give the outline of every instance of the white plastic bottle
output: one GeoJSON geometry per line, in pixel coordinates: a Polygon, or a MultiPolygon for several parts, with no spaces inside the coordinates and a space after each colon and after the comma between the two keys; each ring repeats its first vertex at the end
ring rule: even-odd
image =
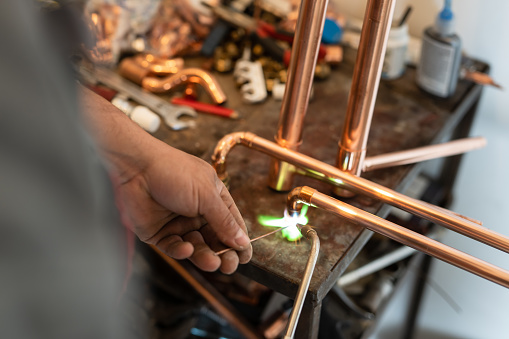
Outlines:
{"type": "Polygon", "coordinates": [[[454,17],[451,8],[451,0],[445,0],[444,9],[439,13],[434,26],[426,29],[423,35],[421,57],[417,69],[417,83],[419,87],[428,92],[439,97],[445,98],[451,96],[455,91],[458,80],[461,60],[461,40],[454,32],[454,17]]]}
{"type": "Polygon", "coordinates": [[[403,75],[406,65],[406,55],[409,39],[408,26],[406,24],[399,26],[394,26],[390,29],[381,77],[386,80],[390,80],[395,79],[403,75]]]}
{"type": "Polygon", "coordinates": [[[154,133],[159,128],[160,124],[160,117],[145,106],[137,105],[132,104],[128,99],[120,95],[116,95],[111,102],[115,106],[123,112],[142,128],[150,133],[154,133]]]}

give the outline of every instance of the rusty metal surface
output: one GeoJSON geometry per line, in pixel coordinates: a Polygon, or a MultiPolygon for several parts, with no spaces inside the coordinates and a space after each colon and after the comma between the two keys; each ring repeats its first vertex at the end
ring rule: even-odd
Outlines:
{"type": "MultiPolygon", "coordinates": [[[[401,79],[381,83],[368,142],[368,156],[411,148],[430,144],[451,118],[458,105],[471,91],[473,85],[461,81],[454,97],[447,100],[433,98],[417,88],[414,81],[415,69],[409,69],[401,79]]],[[[210,161],[210,156],[217,141],[226,134],[236,131],[249,131],[269,140],[274,140],[281,103],[269,98],[265,103],[257,105],[244,105],[231,75],[216,75],[228,96],[227,106],[238,110],[243,118],[234,120],[201,114],[197,120],[196,129],[175,132],[162,128],[154,135],[173,146],[210,161]]],[[[304,123],[303,143],[300,149],[302,153],[331,164],[335,161],[353,68],[353,54],[348,51],[344,63],[334,70],[330,79],[314,83],[314,96],[310,104],[304,123]]],[[[231,193],[245,220],[251,237],[255,237],[272,230],[257,223],[257,215],[282,216],[287,194],[275,192],[266,187],[270,157],[243,147],[236,147],[228,158],[228,171],[231,176],[231,193]]],[[[308,214],[311,224],[316,226],[321,243],[321,251],[309,290],[312,298],[318,303],[332,285],[334,280],[354,257],[350,254],[355,248],[363,245],[367,238],[363,228],[344,221],[336,216],[310,208],[308,214]]],[[[241,272],[282,293],[294,296],[302,276],[311,246],[305,239],[297,243],[287,242],[279,233],[253,243],[253,261],[241,268],[241,272]]],[[[410,165],[397,168],[379,170],[367,173],[364,177],[390,188],[396,188],[409,172],[410,165]]],[[[374,214],[380,210],[382,204],[358,195],[345,201],[374,214]]],[[[309,178],[297,177],[295,186],[308,185],[326,194],[331,194],[331,186],[309,178]]]]}

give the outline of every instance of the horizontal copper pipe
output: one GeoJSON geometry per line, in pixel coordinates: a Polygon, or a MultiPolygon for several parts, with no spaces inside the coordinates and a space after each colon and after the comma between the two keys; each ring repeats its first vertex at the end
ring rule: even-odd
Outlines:
{"type": "MultiPolygon", "coordinates": [[[[289,194],[287,208],[291,215],[299,212],[300,206],[304,203],[333,213],[353,222],[361,225],[373,231],[448,263],[508,288],[509,288],[509,272],[496,266],[429,238],[425,236],[388,221],[357,208],[328,196],[308,187],[300,187],[295,189],[289,194]]],[[[507,241],[504,238],[500,241],[507,241]]]]}
{"type": "Polygon", "coordinates": [[[443,157],[461,154],[466,152],[484,147],[486,144],[486,139],[483,137],[471,137],[452,141],[440,144],[433,145],[402,151],[389,153],[370,157],[366,157],[363,163],[363,172],[384,168],[410,164],[443,157]]]}
{"type": "Polygon", "coordinates": [[[214,104],[222,104],[228,99],[216,79],[209,73],[199,68],[186,68],[170,76],[162,78],[152,77],[147,77],[143,79],[141,84],[144,89],[154,93],[166,93],[180,86],[191,83],[201,85],[210,96],[214,104]]]}
{"type": "Polygon", "coordinates": [[[509,238],[482,227],[471,221],[443,208],[412,198],[383,186],[349,173],[344,172],[337,168],[300,153],[289,150],[274,143],[248,132],[238,132],[227,135],[219,141],[212,158],[214,167],[220,179],[227,182],[228,178],[226,170],[226,158],[231,149],[236,145],[243,145],[289,163],[310,173],[315,177],[336,186],[357,192],[399,208],[481,242],[503,251],[509,253],[509,238]]]}

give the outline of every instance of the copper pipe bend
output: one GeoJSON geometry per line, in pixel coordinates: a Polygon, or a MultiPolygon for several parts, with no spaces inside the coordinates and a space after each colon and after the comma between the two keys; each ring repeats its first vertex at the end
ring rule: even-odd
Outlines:
{"type": "Polygon", "coordinates": [[[256,136],[255,134],[248,132],[237,132],[226,135],[222,138],[218,143],[215,148],[212,157],[212,165],[215,170],[217,175],[223,182],[228,188],[229,184],[229,177],[226,168],[226,161],[227,157],[230,152],[236,145],[243,144],[248,147],[252,147],[252,141],[256,136]]]}
{"type": "Polygon", "coordinates": [[[214,104],[221,104],[225,102],[227,98],[224,92],[215,78],[210,73],[198,68],[186,68],[168,77],[163,78],[151,77],[147,77],[142,80],[141,84],[143,88],[151,92],[161,94],[171,91],[178,87],[188,84],[196,84],[201,85],[210,96],[214,104]]]}

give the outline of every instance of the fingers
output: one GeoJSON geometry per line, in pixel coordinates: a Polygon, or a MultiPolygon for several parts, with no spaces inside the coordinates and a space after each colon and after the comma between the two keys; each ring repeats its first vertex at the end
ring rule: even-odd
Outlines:
{"type": "Polygon", "coordinates": [[[211,166],[204,161],[181,152],[177,153],[172,151],[173,160],[178,159],[179,166],[175,166],[177,171],[167,171],[158,165],[150,167],[148,186],[152,199],[174,216],[169,220],[156,219],[158,226],[147,241],[161,248],[165,246],[166,250],[180,256],[189,255],[189,248],[178,242],[174,236],[180,236],[183,242],[191,245],[194,250],[188,258],[198,267],[207,271],[213,271],[219,268],[226,273],[230,273],[237,268],[239,263],[247,263],[251,258],[252,250],[246,227],[241,215],[228,191],[219,179],[211,166]],[[220,257],[214,255],[213,249],[220,249],[225,247],[233,247],[237,252],[233,251],[220,257]],[[203,233],[204,229],[208,229],[207,233],[203,233]]]}
{"type": "Polygon", "coordinates": [[[215,255],[209,246],[205,242],[202,234],[197,231],[193,231],[185,236],[186,242],[180,236],[174,235],[169,236],[162,239],[157,243],[157,247],[164,253],[177,260],[188,259],[201,269],[205,271],[215,271],[219,268],[224,274],[230,274],[234,273],[238,266],[239,262],[239,257],[235,251],[231,251],[224,254],[219,257],[215,255]]]}
{"type": "Polygon", "coordinates": [[[230,251],[221,255],[221,264],[220,269],[222,273],[226,274],[230,274],[234,273],[238,266],[239,262],[239,257],[235,251],[230,251]]]}
{"type": "Polygon", "coordinates": [[[152,243],[158,247],[163,252],[172,258],[180,260],[189,258],[194,253],[194,246],[189,242],[183,241],[182,236],[190,231],[199,230],[206,222],[202,217],[190,218],[177,216],[169,221],[153,236],[147,240],[148,243],[152,243]]]}
{"type": "Polygon", "coordinates": [[[179,260],[188,258],[193,254],[194,250],[192,243],[188,242],[184,242],[180,236],[176,235],[172,235],[164,238],[159,241],[156,246],[164,253],[173,258],[179,260]]]}
{"type": "MultiPolygon", "coordinates": [[[[229,206],[229,211],[243,231],[248,234],[246,225],[239,211],[230,194],[222,182],[218,179],[216,180],[220,183],[218,184],[220,191],[220,195],[226,206],[229,206]]],[[[245,264],[245,263],[249,262],[252,256],[252,246],[250,242],[245,250],[238,251],[239,260],[241,264],[245,264]]]]}
{"type": "MultiPolygon", "coordinates": [[[[221,263],[220,270],[226,274],[230,274],[234,272],[237,268],[240,261],[240,253],[235,251],[236,250],[231,250],[219,256],[221,259],[221,263]]],[[[205,225],[200,231],[203,237],[215,251],[219,250],[225,247],[223,243],[217,238],[217,235],[210,225],[205,225]]],[[[246,256],[244,253],[243,260],[243,264],[250,260],[250,252],[248,252],[249,259],[246,262],[246,256]]]]}
{"type": "Polygon", "coordinates": [[[222,181],[216,176],[216,188],[220,195],[221,199],[228,208],[229,211],[234,218],[237,223],[245,232],[247,235],[247,228],[239,210],[238,209],[235,203],[228,190],[222,181]]]}
{"type": "Polygon", "coordinates": [[[173,235],[177,235],[181,236],[191,231],[198,230],[208,223],[204,218],[200,217],[194,217],[174,216],[171,218],[167,218],[169,219],[151,238],[147,240],[147,242],[156,243],[162,239],[168,236],[173,235]]]}
{"type": "Polygon", "coordinates": [[[224,247],[224,244],[218,239],[217,234],[212,228],[204,219],[199,217],[193,218],[179,216],[166,223],[154,237],[150,239],[150,243],[154,243],[159,248],[166,254],[176,259],[188,259],[201,269],[207,271],[214,271],[219,268],[224,274],[231,274],[237,269],[239,262],[245,263],[249,261],[251,256],[251,247],[247,250],[239,252],[231,251],[220,256],[216,256],[213,249],[218,249],[224,247]]]}
{"type": "Polygon", "coordinates": [[[216,190],[211,192],[206,192],[206,198],[202,205],[201,212],[204,217],[215,231],[219,240],[227,246],[232,247],[240,251],[250,248],[250,241],[247,235],[247,230],[241,216],[230,195],[220,180],[216,178],[216,190]]]}
{"type": "Polygon", "coordinates": [[[246,250],[240,251],[238,252],[239,262],[240,264],[244,264],[248,263],[251,259],[252,255],[252,248],[251,243],[248,248],[246,250]]]}
{"type": "Polygon", "coordinates": [[[212,272],[217,270],[221,265],[221,259],[217,256],[214,253],[211,249],[205,242],[203,237],[201,233],[197,231],[194,231],[187,234],[182,238],[192,244],[194,248],[194,252],[189,259],[191,262],[204,271],[212,272]]]}

